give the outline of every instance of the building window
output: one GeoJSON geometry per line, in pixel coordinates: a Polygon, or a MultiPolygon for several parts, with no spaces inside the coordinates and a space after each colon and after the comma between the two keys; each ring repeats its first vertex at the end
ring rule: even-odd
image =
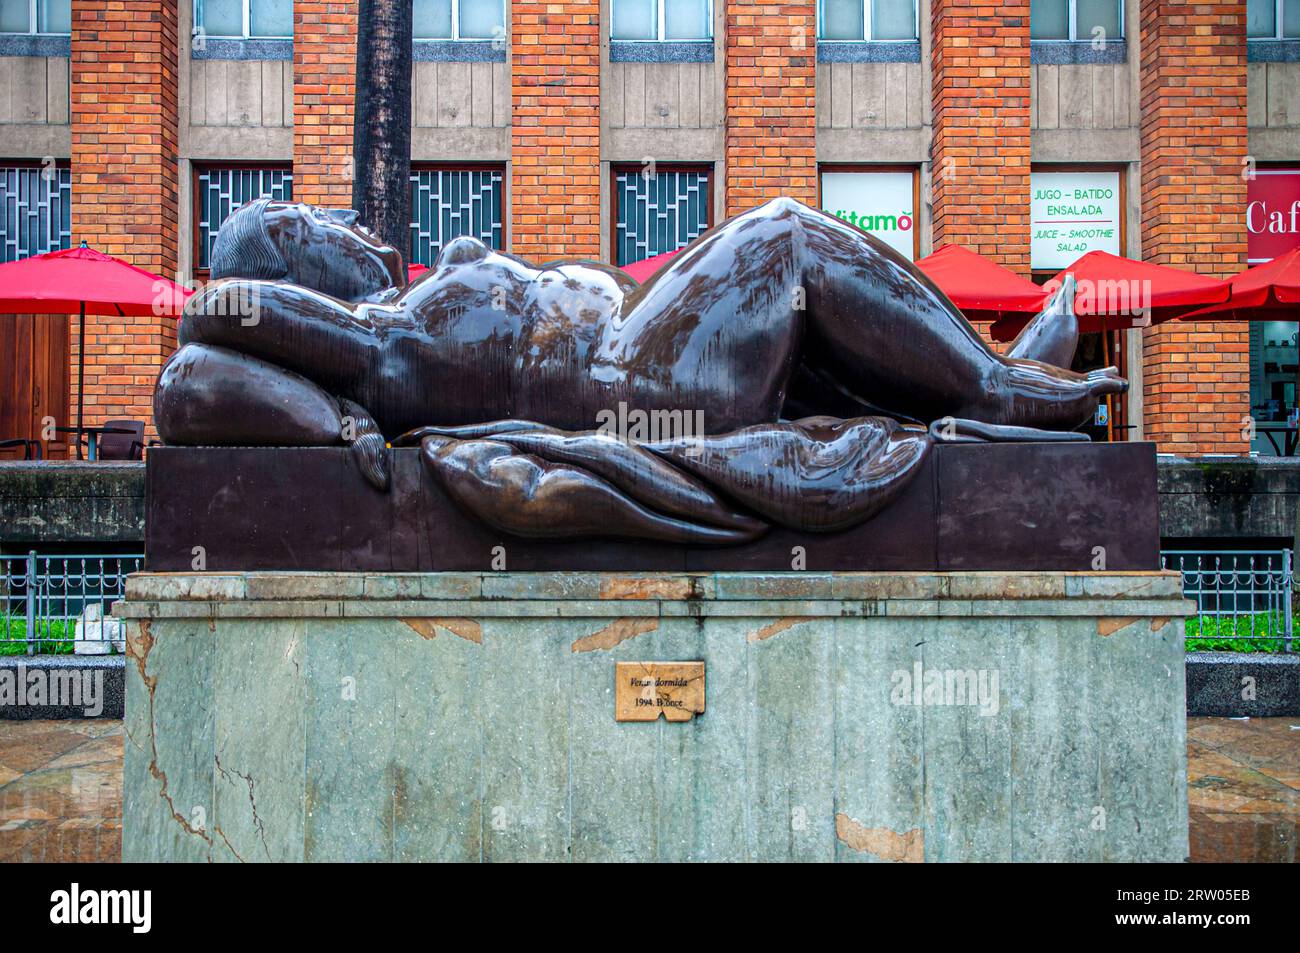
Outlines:
{"type": "Polygon", "coordinates": [[[915,0],[820,0],[818,7],[818,39],[830,41],[914,41],[918,39],[917,12],[915,0]]]}
{"type": "Polygon", "coordinates": [[[636,41],[662,41],[707,40],[712,38],[713,9],[711,0],[612,0],[612,21],[611,38],[615,40],[636,41]]]}
{"type": "Polygon", "coordinates": [[[7,165],[0,168],[0,262],[7,262],[69,247],[71,243],[71,173],[69,168],[50,165],[7,165]]]}
{"type": "Polygon", "coordinates": [[[1300,39],[1300,0],[1247,0],[1247,39],[1256,40],[1300,39]]]}
{"type": "Polygon", "coordinates": [[[415,39],[468,40],[489,40],[505,37],[505,9],[503,0],[413,0],[413,35],[415,39]]]}
{"type": "Polygon", "coordinates": [[[1123,0],[1030,0],[1031,40],[1085,41],[1123,38],[1123,0]]]}
{"type": "Polygon", "coordinates": [[[916,222],[916,213],[919,202],[919,169],[912,167],[824,165],[820,169],[820,207],[875,237],[909,260],[915,260],[919,251],[919,229],[916,222]]]}
{"type": "Polygon", "coordinates": [[[41,35],[70,35],[71,9],[71,0],[0,0],[0,34],[41,35]]]}
{"type": "Polygon", "coordinates": [[[291,38],[293,34],[293,0],[195,0],[194,7],[195,28],[209,38],[291,38]]]}
{"type": "Polygon", "coordinates": [[[477,238],[493,249],[501,250],[504,245],[504,168],[498,165],[470,166],[434,166],[413,168],[411,175],[411,203],[413,220],[411,226],[411,261],[431,267],[445,244],[458,237],[469,236],[477,238]]]}
{"type": "MultiPolygon", "coordinates": [[[[1297,383],[1300,368],[1300,325],[1296,321],[1249,321],[1249,346],[1251,414],[1256,424],[1251,450],[1263,456],[1283,455],[1288,437],[1284,428],[1300,419],[1300,403],[1297,399],[1297,383]]],[[[1260,168],[1248,179],[1245,215],[1247,235],[1247,265],[1258,265],[1300,246],[1300,166],[1270,166],[1260,168]]]]}
{"type": "Polygon", "coordinates": [[[1251,415],[1256,425],[1250,449],[1263,456],[1277,456],[1286,434],[1279,429],[1296,423],[1297,416],[1297,381],[1300,370],[1300,332],[1296,321],[1249,321],[1249,346],[1251,415]]]}
{"type": "Polygon", "coordinates": [[[195,185],[194,272],[207,273],[211,252],[219,229],[229,216],[243,204],[263,198],[268,198],[279,201],[292,201],[292,172],[288,166],[268,166],[254,167],[215,166],[196,170],[195,185]]]}
{"type": "Polygon", "coordinates": [[[652,170],[644,166],[614,168],[615,229],[613,239],[613,262],[620,267],[684,247],[707,230],[712,225],[712,169],[707,167],[666,167],[661,165],[652,170]]]}
{"type": "Polygon", "coordinates": [[[1114,168],[1059,167],[1043,166],[1031,170],[1030,239],[1031,269],[1048,277],[1071,265],[1084,255],[1093,251],[1102,251],[1117,256],[1124,255],[1125,170],[1114,168]]]}

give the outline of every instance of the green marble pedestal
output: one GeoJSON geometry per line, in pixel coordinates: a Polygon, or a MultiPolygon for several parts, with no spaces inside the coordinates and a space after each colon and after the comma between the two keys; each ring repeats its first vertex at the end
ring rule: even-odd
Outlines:
{"type": "Polygon", "coordinates": [[[127,861],[506,860],[1182,861],[1188,852],[1182,599],[1177,574],[1148,573],[782,574],[137,574],[115,613],[129,620],[123,854],[127,861]],[[618,723],[614,717],[615,662],[704,660],[708,709],[690,722],[618,723]]]}

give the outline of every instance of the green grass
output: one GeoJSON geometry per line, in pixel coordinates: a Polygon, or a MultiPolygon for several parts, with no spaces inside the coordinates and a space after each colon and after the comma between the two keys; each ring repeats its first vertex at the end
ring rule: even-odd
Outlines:
{"type": "MultiPolygon", "coordinates": [[[[1203,618],[1191,617],[1186,620],[1186,651],[1224,651],[1258,653],[1276,653],[1284,651],[1284,641],[1280,634],[1282,622],[1280,613],[1257,613],[1221,618],[1207,617],[1203,618]]],[[[1296,633],[1292,640],[1292,651],[1300,651],[1300,633],[1296,633]]]]}
{"type": "MultiPolygon", "coordinates": [[[[73,645],[72,641],[62,642],[52,640],[66,638],[71,639],[74,631],[74,620],[54,620],[37,624],[35,654],[73,654],[73,645]]],[[[26,655],[28,650],[25,618],[11,618],[0,618],[0,655],[26,655]]]]}

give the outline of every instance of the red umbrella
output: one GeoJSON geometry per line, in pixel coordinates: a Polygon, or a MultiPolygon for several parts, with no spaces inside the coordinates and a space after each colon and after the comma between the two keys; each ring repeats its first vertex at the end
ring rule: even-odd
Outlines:
{"type": "MultiPolygon", "coordinates": [[[[1157,324],[1227,299],[1227,285],[1224,281],[1175,268],[1114,255],[1093,250],[1059,273],[1043,287],[1054,291],[1066,273],[1073,274],[1078,282],[1075,304],[1081,331],[1088,332],[1122,329],[1157,324]]],[[[1011,340],[1019,330],[1018,325],[1003,321],[993,327],[993,336],[1000,340],[1011,340]]]]}
{"type": "Polygon", "coordinates": [[[643,283],[678,254],[682,249],[663,253],[621,267],[623,271],[639,283],[643,283]]]}
{"type": "Polygon", "coordinates": [[[931,279],[971,321],[1017,320],[1022,324],[1044,307],[1048,295],[1043,288],[990,260],[959,245],[949,244],[941,247],[932,254],[916,261],[917,267],[931,279]]]}
{"type": "Polygon", "coordinates": [[[187,299],[193,292],[172,281],[85,246],[84,241],[81,247],[42,254],[0,265],[0,313],[65,315],[79,312],[77,427],[77,448],[79,457],[82,451],[85,314],[120,316],[180,315],[187,299]]]}
{"type": "Polygon", "coordinates": [[[1300,246],[1265,263],[1249,269],[1228,280],[1229,296],[1226,302],[1213,305],[1181,316],[1181,320],[1300,320],[1300,246]]]}

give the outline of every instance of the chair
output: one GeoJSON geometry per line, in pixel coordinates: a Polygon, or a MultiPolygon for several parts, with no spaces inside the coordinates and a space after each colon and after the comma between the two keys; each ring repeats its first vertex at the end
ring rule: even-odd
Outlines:
{"type": "Polygon", "coordinates": [[[145,425],[143,421],[126,419],[106,420],[104,426],[108,430],[125,430],[129,433],[119,433],[105,432],[100,434],[98,442],[98,459],[103,460],[141,460],[144,446],[144,431],[145,425]]]}
{"type": "Polygon", "coordinates": [[[39,441],[22,438],[0,439],[0,450],[22,447],[24,452],[23,460],[43,459],[43,449],[39,441]]]}

